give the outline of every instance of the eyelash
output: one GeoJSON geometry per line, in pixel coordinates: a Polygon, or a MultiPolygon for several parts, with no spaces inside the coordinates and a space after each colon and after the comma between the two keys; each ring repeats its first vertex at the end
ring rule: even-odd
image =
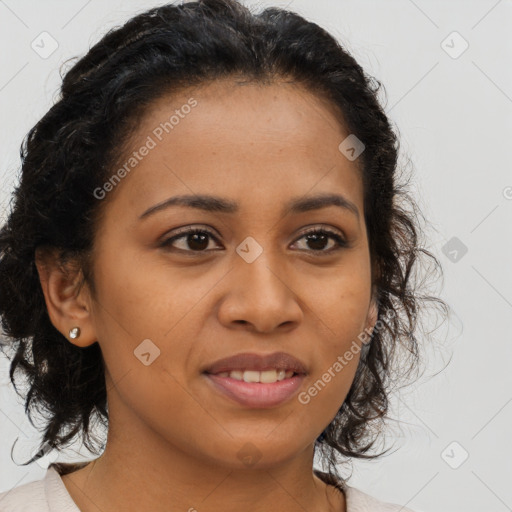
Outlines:
{"type": "MultiPolygon", "coordinates": [[[[296,241],[300,240],[305,237],[312,235],[328,235],[328,237],[335,240],[338,246],[329,250],[310,250],[305,252],[313,253],[318,256],[330,255],[332,253],[348,247],[349,245],[345,239],[337,233],[325,228],[314,228],[303,233],[296,241]]],[[[185,228],[178,234],[165,240],[161,243],[160,247],[166,248],[170,247],[173,242],[194,234],[206,234],[217,243],[219,242],[216,236],[210,231],[204,228],[185,228]]],[[[210,252],[210,250],[197,251],[191,250],[175,249],[180,252],[191,253],[195,255],[210,252]]]]}

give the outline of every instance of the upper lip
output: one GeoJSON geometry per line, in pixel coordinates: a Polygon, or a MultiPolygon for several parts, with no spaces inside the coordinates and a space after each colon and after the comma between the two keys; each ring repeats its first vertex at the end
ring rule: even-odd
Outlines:
{"type": "Polygon", "coordinates": [[[235,370],[252,370],[261,371],[273,369],[282,370],[292,370],[296,373],[303,374],[307,373],[305,365],[297,358],[285,352],[276,352],[271,354],[261,355],[253,353],[243,353],[217,360],[203,371],[212,374],[235,370]]]}

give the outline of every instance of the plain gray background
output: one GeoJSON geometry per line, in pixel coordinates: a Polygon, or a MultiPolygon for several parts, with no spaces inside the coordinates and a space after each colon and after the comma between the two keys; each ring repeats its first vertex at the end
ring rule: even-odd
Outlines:
{"type": "MultiPolygon", "coordinates": [[[[335,35],[368,72],[383,82],[387,94],[386,111],[400,131],[402,151],[414,164],[416,198],[432,226],[428,248],[440,258],[446,276],[437,289],[453,310],[450,322],[438,330],[438,343],[429,345],[429,370],[423,378],[394,398],[386,447],[393,445],[398,450],[376,462],[354,462],[351,484],[383,500],[399,503],[420,512],[512,511],[512,371],[512,338],[509,327],[512,310],[512,247],[510,226],[512,219],[512,175],[509,152],[512,129],[512,43],[510,37],[512,6],[511,1],[444,1],[281,0],[245,3],[252,6],[286,6],[319,24],[335,35]]],[[[19,146],[25,134],[50,107],[58,91],[60,65],[71,57],[83,55],[109,28],[121,24],[136,13],[166,2],[78,0],[59,1],[0,0],[0,144],[0,220],[3,220],[19,165],[19,146]],[[51,55],[41,55],[30,46],[44,37],[46,52],[59,45],[51,55]]],[[[20,402],[6,383],[6,363],[0,361],[0,492],[43,477],[45,463],[56,458],[51,453],[41,465],[17,466],[10,458],[13,441],[20,437],[13,456],[23,461],[36,445],[37,433],[27,422],[20,402]]],[[[64,460],[90,458],[79,446],[58,458],[64,460]]]]}

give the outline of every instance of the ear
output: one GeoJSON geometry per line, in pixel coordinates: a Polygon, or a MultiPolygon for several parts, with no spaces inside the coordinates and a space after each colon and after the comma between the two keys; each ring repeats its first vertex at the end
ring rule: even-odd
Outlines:
{"type": "Polygon", "coordinates": [[[62,263],[59,259],[59,251],[54,248],[47,248],[37,247],[35,260],[49,316],[54,327],[58,330],[73,344],[80,347],[85,347],[93,344],[96,340],[91,313],[91,299],[88,287],[85,283],[82,287],[79,286],[83,275],[76,262],[62,263]],[[74,339],[70,338],[69,331],[74,327],[80,327],[80,336],[74,339]]]}

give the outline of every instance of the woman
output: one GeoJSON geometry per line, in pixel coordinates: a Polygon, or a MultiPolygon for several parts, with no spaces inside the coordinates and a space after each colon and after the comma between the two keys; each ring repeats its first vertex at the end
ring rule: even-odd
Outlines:
{"type": "Polygon", "coordinates": [[[272,8],[256,16],[233,0],[203,0],[151,9],[110,32],[64,75],[61,98],[29,133],[22,151],[22,175],[10,215],[0,234],[0,308],[13,381],[15,369],[30,380],[26,411],[39,407],[47,411],[44,438],[35,459],[52,449],[61,450],[81,434],[88,449],[101,456],[81,464],[52,464],[42,481],[26,484],[0,495],[0,509],[49,511],[186,510],[374,511],[408,509],[383,503],[346,483],[335,466],[355,458],[374,458],[368,453],[381,431],[391,388],[415,367],[419,356],[415,330],[422,300],[443,301],[420,296],[410,277],[415,263],[422,256],[438,261],[420,246],[416,211],[408,212],[399,202],[410,198],[396,178],[398,141],[377,99],[378,86],[328,33],[294,13],[272,8]],[[91,428],[98,423],[108,429],[107,441],[94,435],[91,428]],[[315,452],[328,466],[328,473],[312,468],[315,452]]]}

